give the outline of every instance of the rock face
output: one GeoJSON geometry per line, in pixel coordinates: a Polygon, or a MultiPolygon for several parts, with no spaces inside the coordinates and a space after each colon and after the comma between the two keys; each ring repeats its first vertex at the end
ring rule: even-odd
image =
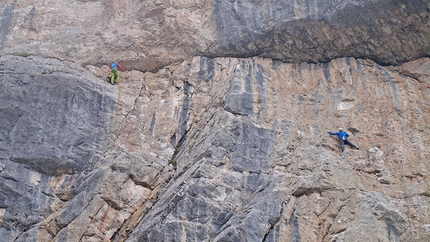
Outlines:
{"type": "Polygon", "coordinates": [[[72,174],[86,167],[89,161],[97,160],[99,156],[96,147],[103,145],[110,136],[110,129],[106,126],[113,115],[114,99],[105,94],[107,88],[103,88],[98,85],[88,85],[90,76],[88,72],[81,73],[73,69],[74,63],[61,62],[39,58],[30,58],[30,66],[20,58],[2,58],[2,77],[1,86],[2,102],[1,115],[3,140],[1,144],[2,158],[8,158],[17,163],[22,163],[43,174],[49,175],[72,174]]]}
{"type": "MultiPolygon", "coordinates": [[[[91,78],[89,72],[72,63],[34,57],[27,59],[20,57],[0,57],[0,96],[3,104],[0,110],[1,121],[0,160],[1,179],[0,206],[2,210],[2,217],[1,237],[7,241],[11,241],[25,231],[35,236],[33,225],[38,224],[44,218],[57,208],[54,204],[62,200],[67,200],[74,196],[74,191],[68,194],[55,191],[61,187],[55,187],[59,180],[86,169],[97,162],[102,154],[99,147],[107,145],[111,134],[114,102],[112,91],[99,85],[95,84],[95,78],[91,78]]],[[[78,194],[83,188],[76,188],[78,194]]]]}
{"type": "Polygon", "coordinates": [[[430,36],[429,15],[430,4],[427,0],[402,1],[398,0],[299,0],[230,1],[212,0],[153,1],[141,0],[130,0],[126,1],[112,0],[73,1],[63,0],[53,1],[3,0],[0,6],[0,54],[37,55],[60,58],[87,65],[101,66],[110,62],[114,59],[122,62],[130,70],[154,70],[159,69],[172,62],[184,60],[196,55],[202,55],[212,57],[246,57],[259,56],[287,62],[327,62],[335,58],[344,57],[369,58],[381,64],[396,64],[430,55],[428,40],[430,36]]]}
{"type": "Polygon", "coordinates": [[[327,64],[285,64],[266,59],[214,59],[213,68],[206,69],[208,60],[203,58],[200,73],[209,73],[212,90],[204,92],[212,98],[206,105],[199,98],[199,90],[207,84],[191,77],[191,110],[204,110],[201,116],[191,117],[187,138],[174,158],[178,166],[173,178],[126,241],[379,241],[419,241],[428,239],[428,222],[427,207],[422,205],[429,203],[428,168],[429,153],[428,136],[428,87],[413,79],[400,75],[370,61],[347,58],[334,60],[327,64]],[[346,126],[352,135],[351,141],[361,147],[360,151],[348,149],[341,154],[336,139],[331,138],[326,131],[346,126]],[[192,105],[204,105],[204,109],[192,105]]]}
{"type": "MultiPolygon", "coordinates": [[[[118,86],[112,86],[101,79],[90,78],[89,72],[70,63],[49,59],[3,56],[0,63],[2,75],[2,98],[6,103],[2,110],[3,133],[2,148],[2,219],[1,236],[8,241],[251,241],[421,241],[428,240],[429,167],[429,90],[427,84],[388,69],[403,69],[408,66],[385,68],[369,60],[349,58],[336,59],[326,64],[288,64],[261,58],[242,59],[197,57],[154,73],[123,72],[123,82],[118,86]],[[347,128],[352,142],[359,146],[360,150],[347,149],[341,154],[336,139],[329,136],[326,131],[335,131],[339,127],[347,128]]],[[[93,74],[103,73],[103,69],[87,66],[93,74]]],[[[428,65],[430,59],[421,59],[418,63],[428,65]]]]}
{"type": "Polygon", "coordinates": [[[44,1],[5,0],[0,5],[0,237],[6,242],[41,241],[295,241],[430,241],[430,183],[428,179],[430,164],[430,68],[429,50],[428,1],[369,0],[309,1],[44,1]],[[108,62],[119,59],[127,71],[122,73],[119,86],[107,83],[108,62]],[[342,127],[350,134],[349,140],[361,149],[357,150],[347,146],[342,153],[337,138],[326,133],[342,127]]]}

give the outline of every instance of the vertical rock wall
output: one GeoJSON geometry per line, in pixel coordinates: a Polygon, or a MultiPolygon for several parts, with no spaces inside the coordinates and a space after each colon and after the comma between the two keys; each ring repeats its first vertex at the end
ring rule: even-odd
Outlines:
{"type": "Polygon", "coordinates": [[[424,0],[407,1],[391,0],[240,1],[200,0],[177,1],[115,0],[68,1],[24,0],[5,0],[0,3],[0,180],[0,237],[2,241],[353,241],[429,241],[429,157],[430,65],[429,56],[429,2],[424,0]],[[326,133],[343,127],[360,150],[347,149],[340,153],[338,140],[326,133]],[[112,86],[106,80],[108,64],[117,59],[126,68],[119,85],[112,86]]]}
{"type": "MultiPolygon", "coordinates": [[[[190,118],[191,125],[185,141],[174,158],[177,168],[175,174],[148,213],[144,216],[127,241],[334,241],[418,241],[427,239],[429,188],[427,175],[429,167],[428,86],[414,79],[389,70],[370,61],[351,58],[338,59],[326,64],[285,64],[265,59],[222,59],[215,59],[210,96],[212,100],[210,106],[204,106],[202,118],[190,118]],[[362,149],[358,150],[347,149],[341,153],[336,139],[329,136],[326,131],[336,131],[338,127],[344,127],[351,135],[350,140],[362,149]]],[[[191,106],[201,105],[197,91],[202,84],[192,85],[191,106]]]]}
{"type": "MultiPolygon", "coordinates": [[[[74,63],[36,57],[1,56],[0,61],[0,99],[2,103],[0,110],[0,172],[1,187],[0,192],[0,205],[1,217],[0,237],[5,241],[21,241],[36,240],[41,222],[54,212],[59,210],[72,196],[82,196],[82,190],[94,192],[87,182],[75,177],[76,173],[88,170],[99,161],[103,154],[100,148],[109,144],[113,114],[114,101],[112,91],[95,83],[96,79],[91,74],[74,63]]],[[[75,208],[68,213],[80,213],[75,208]]],[[[90,181],[95,183],[100,176],[90,181]]]]}
{"type": "Polygon", "coordinates": [[[125,72],[119,86],[112,86],[102,79],[90,78],[92,74],[103,78],[107,69],[90,66],[85,70],[70,63],[51,59],[6,56],[1,59],[2,85],[3,114],[1,158],[1,236],[7,241],[248,241],[357,241],[424,241],[428,239],[429,167],[429,102],[428,59],[423,59],[396,67],[383,67],[369,60],[349,58],[337,59],[325,64],[287,64],[267,59],[204,58],[199,57],[164,68],[156,73],[125,72]],[[339,126],[351,133],[350,139],[360,150],[347,149],[341,154],[337,139],[328,135],[326,131],[336,131],[339,126]]]}

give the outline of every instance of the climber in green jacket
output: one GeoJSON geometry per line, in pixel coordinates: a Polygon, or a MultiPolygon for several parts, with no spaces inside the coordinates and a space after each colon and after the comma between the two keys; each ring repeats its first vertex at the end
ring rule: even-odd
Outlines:
{"type": "Polygon", "coordinates": [[[118,69],[122,71],[124,71],[124,70],[118,62],[114,62],[111,64],[110,73],[110,81],[113,86],[114,82],[116,83],[119,83],[120,79],[118,71],[118,69]]]}

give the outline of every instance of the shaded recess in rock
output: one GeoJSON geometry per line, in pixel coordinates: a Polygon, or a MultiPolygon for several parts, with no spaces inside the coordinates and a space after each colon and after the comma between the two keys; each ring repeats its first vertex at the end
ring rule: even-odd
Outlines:
{"type": "Polygon", "coordinates": [[[430,35],[428,20],[429,12],[428,1],[422,0],[414,1],[386,0],[369,0],[357,2],[348,0],[332,1],[282,1],[274,0],[258,2],[252,1],[221,1],[213,0],[214,8],[213,12],[217,35],[217,42],[219,49],[213,48],[216,52],[210,51],[204,54],[215,57],[222,55],[239,58],[258,56],[270,58],[287,62],[326,62],[341,57],[369,58],[383,65],[396,64],[430,55],[430,50],[426,42],[430,35]]]}

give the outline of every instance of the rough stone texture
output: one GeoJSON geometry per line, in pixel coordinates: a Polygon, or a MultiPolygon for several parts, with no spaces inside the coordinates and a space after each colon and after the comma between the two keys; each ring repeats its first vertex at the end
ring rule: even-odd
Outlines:
{"type": "Polygon", "coordinates": [[[4,241],[278,241],[430,241],[430,184],[428,180],[430,153],[430,79],[428,1],[367,0],[309,1],[126,1],[117,0],[86,1],[5,0],[0,3],[0,218],[0,239],[4,241]],[[341,126],[351,134],[350,139],[360,150],[347,149],[341,154],[337,139],[328,135],[326,131],[335,131],[341,126]],[[121,72],[122,82],[112,87],[106,80],[108,65],[114,59],[119,60],[128,72],[121,72]]]}
{"type": "Polygon", "coordinates": [[[411,62],[405,63],[399,66],[390,68],[401,73],[406,76],[409,76],[416,79],[421,82],[430,87],[430,76],[428,73],[429,68],[430,70],[430,66],[427,60],[427,58],[422,58],[411,62]]]}
{"type": "Polygon", "coordinates": [[[429,15],[430,3],[426,0],[403,1],[399,0],[300,0],[229,1],[213,0],[175,0],[163,1],[135,0],[53,1],[3,0],[0,6],[0,53],[54,57],[79,63],[99,66],[110,63],[113,59],[121,61],[128,70],[155,70],[177,61],[182,61],[196,55],[203,55],[209,57],[245,57],[260,56],[287,62],[327,62],[335,58],[344,57],[369,58],[381,64],[398,64],[421,57],[430,56],[429,42],[430,36],[429,15]]]}
{"type": "Polygon", "coordinates": [[[112,86],[101,78],[93,78],[90,72],[103,78],[106,69],[89,66],[85,70],[69,62],[31,57],[4,56],[0,58],[3,111],[2,119],[1,180],[0,199],[1,237],[6,241],[364,241],[428,241],[430,191],[428,177],[430,152],[429,89],[425,83],[394,70],[409,67],[411,72],[429,76],[421,67],[430,64],[429,58],[388,69],[369,60],[349,58],[336,59],[326,64],[287,64],[263,58],[242,59],[197,57],[162,69],[156,73],[126,72],[120,85],[112,86]],[[350,140],[362,149],[340,152],[337,140],[326,133],[342,126],[351,133],[350,140]],[[30,135],[25,144],[21,144],[25,134],[30,135]],[[31,126],[40,132],[27,131],[31,126]],[[36,151],[25,153],[25,147],[36,151]]]}
{"type": "MultiPolygon", "coordinates": [[[[428,180],[429,158],[429,88],[418,81],[389,70],[369,60],[346,58],[334,60],[327,64],[285,64],[266,59],[214,59],[213,69],[206,69],[208,59],[201,58],[200,72],[209,73],[210,90],[204,92],[211,98],[201,102],[199,89],[209,84],[189,77],[192,97],[189,110],[202,110],[202,115],[190,116],[188,136],[174,157],[177,168],[175,175],[151,209],[142,219],[127,241],[379,241],[419,241],[428,239],[428,221],[429,185],[428,180]],[[351,141],[362,148],[358,151],[348,149],[341,155],[336,140],[325,132],[345,126],[352,135],[351,141]],[[205,108],[192,108],[195,104],[205,108]]],[[[174,74],[165,78],[175,80],[177,71],[168,68],[174,74]]],[[[181,64],[187,66],[194,66],[199,62],[194,59],[195,64],[181,64]]],[[[429,64],[429,58],[420,62],[429,64]]]]}
{"type": "Polygon", "coordinates": [[[112,113],[115,100],[106,94],[106,88],[102,88],[96,85],[88,85],[89,72],[83,73],[70,68],[81,68],[69,62],[60,62],[56,60],[48,60],[35,57],[30,59],[31,66],[22,57],[2,57],[0,61],[1,73],[1,86],[2,106],[0,110],[2,126],[2,139],[0,145],[2,152],[1,158],[23,164],[40,173],[49,175],[72,174],[88,165],[88,161],[98,160],[100,155],[94,152],[95,147],[104,144],[111,131],[103,125],[109,123],[109,118],[113,117],[112,113]]]}
{"type": "Polygon", "coordinates": [[[37,57],[28,58],[8,56],[1,56],[0,61],[0,97],[2,104],[0,111],[0,167],[1,173],[0,206],[3,210],[0,232],[3,241],[12,241],[25,230],[35,239],[34,227],[58,208],[56,204],[62,204],[61,200],[68,200],[70,195],[62,193],[59,183],[65,177],[69,177],[90,167],[98,161],[102,155],[101,150],[96,147],[106,146],[110,138],[112,113],[115,101],[112,97],[115,89],[104,88],[94,83],[95,78],[87,71],[73,63],[37,57]]]}
{"type": "MultiPolygon", "coordinates": [[[[151,137],[146,139],[147,149],[139,150],[127,149],[129,141],[126,136],[133,130],[122,131],[126,125],[125,118],[133,117],[134,105],[142,88],[143,73],[134,71],[126,74],[127,85],[123,88],[111,85],[102,80],[93,76],[89,71],[69,62],[37,57],[1,56],[0,61],[0,98],[3,104],[1,110],[0,177],[1,181],[0,196],[1,219],[0,236],[4,241],[105,241],[112,237],[125,221],[152,196],[151,190],[157,187],[157,179],[164,181],[173,169],[167,166],[165,173],[160,174],[175,150],[169,142],[153,144],[151,137]]],[[[87,67],[91,71],[97,70],[101,73],[106,73],[106,69],[87,67]]],[[[145,139],[143,133],[140,138],[145,139]]]]}

